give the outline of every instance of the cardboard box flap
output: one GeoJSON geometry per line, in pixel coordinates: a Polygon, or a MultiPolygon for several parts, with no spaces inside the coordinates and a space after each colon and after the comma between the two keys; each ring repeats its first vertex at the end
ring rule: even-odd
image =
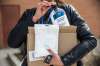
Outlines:
{"type": "MultiPolygon", "coordinates": [[[[71,27],[68,26],[64,27],[66,26],[62,26],[61,28],[60,26],[60,32],[63,33],[75,33],[76,31],[76,27],[74,26],[69,26],[71,27]]],[[[34,28],[32,27],[28,27],[28,30],[30,34],[31,32],[34,33],[34,28]]]]}
{"type": "Polygon", "coordinates": [[[28,39],[27,39],[27,51],[33,51],[35,49],[35,40],[34,41],[35,37],[34,37],[35,36],[35,33],[33,32],[27,34],[28,39]],[[33,33],[33,34],[32,34],[33,33]]]}
{"type": "Polygon", "coordinates": [[[34,33],[34,27],[29,26],[28,29],[28,33],[34,33]]]}
{"type": "Polygon", "coordinates": [[[61,27],[60,28],[60,33],[76,33],[76,27],[74,26],[65,26],[67,27],[63,26],[61,27]]]}

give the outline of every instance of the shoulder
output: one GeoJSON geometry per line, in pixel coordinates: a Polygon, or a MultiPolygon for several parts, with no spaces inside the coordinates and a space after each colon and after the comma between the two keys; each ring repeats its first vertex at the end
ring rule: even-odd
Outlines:
{"type": "Polygon", "coordinates": [[[32,12],[36,11],[36,8],[32,8],[30,9],[26,9],[26,12],[32,12]]]}
{"type": "Polygon", "coordinates": [[[63,7],[67,9],[72,11],[76,11],[76,8],[71,4],[64,4],[63,7]]]}
{"type": "Polygon", "coordinates": [[[63,8],[66,12],[71,14],[72,13],[77,11],[73,5],[71,4],[66,3],[68,4],[63,4],[59,7],[63,8]]]}
{"type": "Polygon", "coordinates": [[[26,9],[24,12],[24,14],[29,15],[30,14],[34,15],[36,11],[36,8],[32,8],[30,9],[26,9]]]}

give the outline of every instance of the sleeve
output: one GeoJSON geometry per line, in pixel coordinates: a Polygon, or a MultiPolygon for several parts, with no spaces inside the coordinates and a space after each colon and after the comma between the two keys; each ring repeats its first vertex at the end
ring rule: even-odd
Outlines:
{"type": "Polygon", "coordinates": [[[90,29],[84,20],[78,13],[73,6],[69,5],[68,8],[70,12],[68,13],[70,13],[71,23],[73,25],[77,26],[77,37],[80,42],[79,41],[79,45],[78,43],[77,46],[72,49],[72,50],[65,54],[66,55],[61,56],[62,62],[63,62],[65,66],[68,65],[70,65],[78,61],[91,51],[91,50],[95,48],[97,44],[97,41],[93,34],[90,32],[90,29]]]}
{"type": "Polygon", "coordinates": [[[30,10],[26,10],[23,14],[21,18],[19,20],[15,27],[13,28],[9,34],[8,39],[8,46],[13,48],[17,48],[21,46],[21,45],[25,40],[27,36],[28,28],[29,25],[34,25],[34,22],[32,22],[32,13],[28,11],[30,10]]]}

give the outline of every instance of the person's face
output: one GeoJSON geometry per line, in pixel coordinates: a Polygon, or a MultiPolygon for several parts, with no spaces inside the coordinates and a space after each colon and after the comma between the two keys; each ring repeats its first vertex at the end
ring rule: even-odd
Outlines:
{"type": "Polygon", "coordinates": [[[40,0],[43,1],[54,2],[54,0],[40,0]]]}
{"type": "MultiPolygon", "coordinates": [[[[40,0],[43,1],[54,2],[56,0],[40,0]]],[[[64,0],[58,0],[60,3],[64,3],[66,1],[64,0]]]]}

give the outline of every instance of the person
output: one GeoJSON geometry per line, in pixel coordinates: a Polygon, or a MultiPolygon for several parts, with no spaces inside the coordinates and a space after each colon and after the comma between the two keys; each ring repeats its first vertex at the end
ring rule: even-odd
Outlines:
{"type": "MultiPolygon", "coordinates": [[[[96,47],[97,43],[97,41],[93,34],[91,33],[89,28],[85,21],[79,14],[73,6],[69,4],[65,4],[64,1],[65,0],[59,0],[59,3],[64,4],[58,7],[64,9],[67,15],[70,25],[78,26],[77,27],[77,38],[80,42],[70,51],[64,55],[63,56],[59,56],[59,55],[55,53],[50,49],[48,51],[53,54],[53,57],[50,63],[51,64],[55,66],[55,65],[62,66],[69,66],[74,63],[77,62],[77,66],[82,66],[82,62],[80,61],[81,59],[82,58],[93,49],[96,47]]],[[[41,23],[41,18],[44,17],[44,19],[42,20],[46,21],[44,20],[48,19],[48,14],[49,16],[48,9],[50,9],[52,5],[56,5],[55,2],[54,2],[50,0],[41,0],[41,2],[39,2],[36,8],[28,9],[27,9],[19,20],[15,27],[12,30],[9,34],[8,41],[8,45],[13,48],[17,48],[21,46],[23,43],[24,41],[25,49],[24,51],[26,52],[22,55],[25,56],[27,53],[27,49],[26,51],[27,44],[25,43],[27,43],[26,39],[27,41],[28,26],[34,26],[34,24],[46,24],[45,22],[43,23],[41,23]]],[[[26,57],[22,65],[23,66],[27,66],[27,60],[26,57]]]]}

